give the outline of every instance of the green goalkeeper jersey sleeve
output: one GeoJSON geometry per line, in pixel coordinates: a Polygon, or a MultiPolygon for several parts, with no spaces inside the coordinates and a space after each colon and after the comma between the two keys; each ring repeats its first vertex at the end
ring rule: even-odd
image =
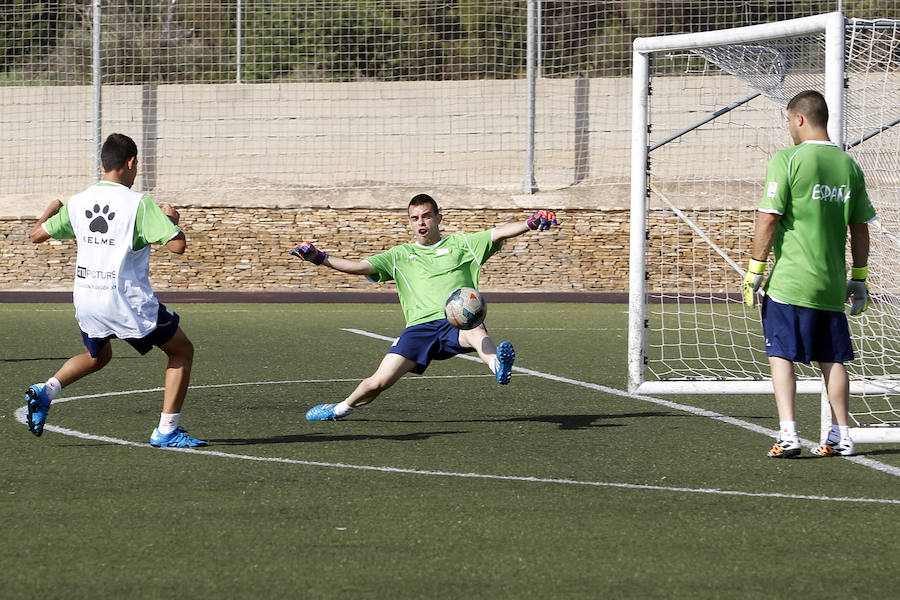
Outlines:
{"type": "Polygon", "coordinates": [[[848,224],[868,222],[875,218],[875,212],[867,196],[863,175],[859,167],[849,155],[832,143],[808,141],[776,153],[771,160],[767,169],[765,194],[758,210],[781,215],[773,241],[774,265],[766,285],[766,293],[775,300],[798,306],[831,311],[842,311],[846,297],[846,248],[848,224]]]}
{"type": "Polygon", "coordinates": [[[477,287],[482,264],[502,247],[502,243],[492,242],[492,229],[472,234],[456,233],[441,239],[438,243],[428,247],[413,243],[400,245],[366,259],[378,272],[371,279],[378,282],[396,280],[399,299],[408,326],[443,318],[444,303],[451,292],[460,287],[477,287]]]}

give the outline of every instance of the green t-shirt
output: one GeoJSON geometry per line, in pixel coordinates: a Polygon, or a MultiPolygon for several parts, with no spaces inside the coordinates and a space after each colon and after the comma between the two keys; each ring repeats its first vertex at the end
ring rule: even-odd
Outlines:
{"type": "Polygon", "coordinates": [[[833,143],[808,141],[776,153],[768,164],[765,193],[758,210],[780,215],[773,242],[775,263],[766,285],[766,293],[776,300],[798,306],[830,311],[843,311],[846,295],[846,249],[848,225],[869,222],[875,218],[875,212],[867,196],[863,174],[853,159],[833,143]]]}
{"type": "Polygon", "coordinates": [[[396,246],[387,251],[365,259],[378,271],[371,279],[380,282],[395,280],[402,309],[408,326],[444,318],[444,303],[451,292],[460,287],[478,287],[481,265],[502,246],[502,242],[494,243],[492,239],[492,229],[472,234],[456,233],[443,238],[432,246],[422,246],[416,243],[409,243],[396,246]]]}
{"type": "MultiPolygon", "coordinates": [[[[136,214],[132,245],[132,250],[139,250],[151,243],[165,243],[172,239],[180,230],[148,195],[142,195],[136,214]]],[[[53,239],[75,239],[75,233],[68,212],[67,205],[63,205],[58,212],[43,224],[46,231],[53,239]]],[[[98,186],[109,185],[99,181],[98,186]]]]}

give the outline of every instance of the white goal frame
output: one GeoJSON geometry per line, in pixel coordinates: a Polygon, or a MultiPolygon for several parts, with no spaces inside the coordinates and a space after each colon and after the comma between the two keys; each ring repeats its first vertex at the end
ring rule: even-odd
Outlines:
{"type": "MultiPolygon", "coordinates": [[[[645,381],[646,344],[647,254],[647,211],[650,192],[649,179],[649,136],[650,54],[662,52],[682,51],[825,33],[825,80],[824,93],[829,109],[828,131],[832,141],[843,147],[845,52],[845,20],[842,12],[833,13],[753,26],[691,34],[674,35],[634,39],[633,45],[632,120],[630,190],[630,216],[628,362],[628,388],[631,392],[651,394],[773,394],[772,380],[683,380],[645,381]]],[[[852,427],[850,436],[858,443],[900,442],[900,427],[852,427]]],[[[831,411],[821,378],[817,380],[803,379],[797,381],[797,394],[818,394],[821,398],[821,426],[824,433],[831,427],[831,411]]],[[[851,381],[851,390],[860,393],[873,390],[877,386],[851,381]]]]}

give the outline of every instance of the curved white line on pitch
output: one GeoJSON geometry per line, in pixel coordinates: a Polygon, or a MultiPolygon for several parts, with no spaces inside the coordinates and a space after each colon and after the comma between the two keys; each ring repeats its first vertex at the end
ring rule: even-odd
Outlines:
{"type": "MultiPolygon", "coordinates": [[[[582,387],[613,395],[644,401],[680,411],[720,421],[774,438],[778,436],[776,431],[739,419],[704,409],[644,395],[636,394],[614,388],[582,381],[570,379],[519,367],[513,366],[515,372],[582,387]]],[[[848,461],[892,475],[900,477],[900,468],[890,465],[862,456],[840,457],[848,461]]],[[[393,338],[356,329],[348,329],[341,330],[381,340],[393,341],[393,338]]],[[[816,448],[819,444],[813,441],[801,438],[800,442],[809,449],[816,448]]],[[[479,358],[463,355],[457,355],[457,358],[478,362],[482,362],[479,358]]]]}
{"type": "MultiPolygon", "coordinates": [[[[251,461],[301,465],[416,475],[555,484],[656,491],[766,498],[791,499],[836,502],[890,504],[900,505],[900,500],[881,498],[836,497],[811,495],[773,493],[759,493],[709,488],[694,488],[565,479],[424,470],[291,459],[274,457],[263,457],[189,448],[153,448],[147,443],[137,442],[106,436],[95,435],[54,425],[46,424],[44,430],[78,438],[139,448],[148,448],[158,451],[162,450],[251,461]]],[[[304,383],[322,383],[355,381],[359,379],[325,379],[321,380],[304,380],[248,382],[191,386],[192,389],[202,389],[259,385],[270,385],[304,383]]],[[[70,401],[140,393],[158,392],[165,388],[156,388],[111,392],[54,399],[54,405],[70,401]]],[[[14,417],[19,423],[26,424],[25,413],[27,407],[23,406],[14,411],[14,417]]],[[[418,378],[484,377],[479,375],[463,376],[419,376],[418,378]]]]}

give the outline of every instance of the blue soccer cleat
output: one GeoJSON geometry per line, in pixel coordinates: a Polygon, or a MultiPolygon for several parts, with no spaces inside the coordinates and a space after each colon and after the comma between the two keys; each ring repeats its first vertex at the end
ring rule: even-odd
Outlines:
{"type": "Polygon", "coordinates": [[[334,410],[336,404],[332,403],[333,404],[318,404],[308,410],[305,417],[307,421],[326,421],[324,420],[336,421],[342,418],[335,415],[334,410]]]}
{"type": "Polygon", "coordinates": [[[164,434],[160,433],[159,429],[155,428],[150,438],[150,445],[156,447],[192,448],[206,446],[206,442],[195,438],[191,436],[182,427],[178,427],[169,434],[164,434]]]}
{"type": "Polygon", "coordinates": [[[45,384],[35,384],[28,387],[25,398],[27,403],[26,419],[29,430],[36,436],[41,436],[46,421],[50,406],[51,400],[47,397],[45,389],[45,384]]]}
{"type": "Polygon", "coordinates": [[[498,368],[495,374],[497,382],[504,385],[509,383],[511,376],[512,368],[515,358],[515,352],[512,344],[508,341],[503,341],[498,345],[497,350],[498,368]]]}

